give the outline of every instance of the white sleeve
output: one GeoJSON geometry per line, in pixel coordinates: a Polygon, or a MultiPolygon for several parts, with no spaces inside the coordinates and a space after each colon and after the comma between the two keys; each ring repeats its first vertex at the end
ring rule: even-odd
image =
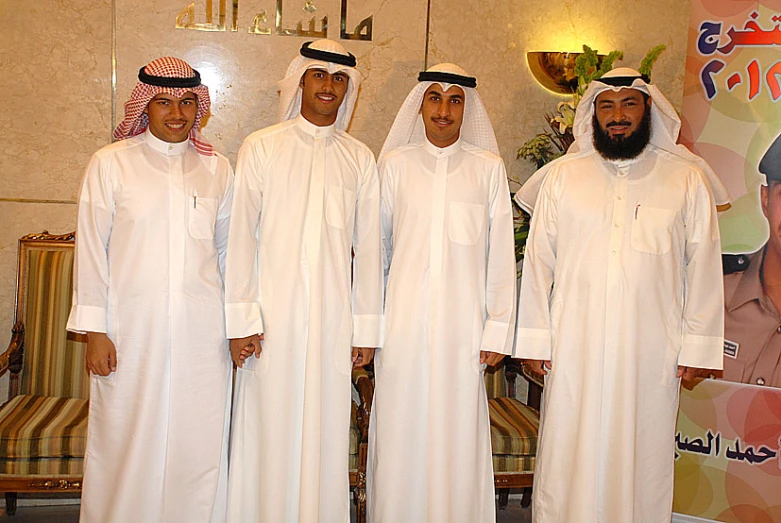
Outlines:
{"type": "Polygon", "coordinates": [[[696,185],[690,193],[685,224],[686,231],[685,264],[685,286],[683,321],[683,340],[678,363],[683,366],[697,368],[722,369],[723,365],[724,304],[723,289],[723,279],[720,236],[715,201],[704,180],[704,176],[698,176],[696,185]]]}
{"type": "Polygon", "coordinates": [[[215,228],[215,246],[217,250],[219,266],[221,274],[225,277],[225,270],[227,247],[232,206],[233,195],[234,173],[227,159],[224,163],[226,164],[225,168],[227,169],[225,187],[217,214],[215,228]]]}
{"type": "Polygon", "coordinates": [[[353,336],[352,345],[358,347],[379,347],[382,342],[383,273],[382,246],[380,227],[380,189],[377,168],[373,157],[370,153],[360,173],[360,186],[356,197],[355,220],[353,238],[353,275],[352,296],[353,336]]]}
{"type": "Polygon", "coordinates": [[[557,176],[552,171],[545,179],[536,201],[535,211],[532,216],[523,264],[518,311],[516,342],[514,357],[519,358],[542,360],[550,360],[552,353],[551,320],[549,304],[555,275],[558,208],[553,189],[557,176]]]}
{"type": "Polygon", "coordinates": [[[225,278],[225,308],[227,337],[231,339],[240,338],[264,332],[260,300],[258,257],[259,234],[258,229],[263,200],[263,163],[257,150],[250,141],[245,141],[239,151],[237,162],[227,247],[225,278]]]}
{"type": "Polygon", "coordinates": [[[516,300],[516,271],[513,217],[508,183],[504,163],[500,161],[492,173],[492,183],[489,207],[488,253],[486,271],[486,305],[487,319],[484,326],[481,342],[481,350],[511,355],[514,335],[516,300]]]}
{"type": "Polygon", "coordinates": [[[75,332],[107,332],[107,308],[109,281],[108,256],[108,245],[113,223],[115,209],[113,196],[114,184],[111,175],[112,157],[98,152],[92,158],[86,170],[81,190],[78,212],[75,250],[73,295],[72,306],[66,329],[75,332]]]}

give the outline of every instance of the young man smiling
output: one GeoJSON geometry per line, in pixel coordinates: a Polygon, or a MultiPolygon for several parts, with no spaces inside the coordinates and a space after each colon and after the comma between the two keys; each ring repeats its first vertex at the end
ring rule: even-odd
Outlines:
{"type": "Polygon", "coordinates": [[[209,93],[197,72],[181,59],[166,57],[155,60],[140,70],[138,83],[125,107],[125,118],[113,133],[118,141],[96,152],[87,168],[80,197],[76,241],[73,306],[67,329],[87,333],[87,366],[91,373],[89,422],[80,520],[87,523],[146,522],[217,523],[225,520],[227,485],[227,448],[231,371],[223,314],[223,271],[231,204],[233,176],[228,160],[213,151],[197,130],[210,105],[209,93]]]}
{"type": "Polygon", "coordinates": [[[454,64],[439,64],[422,73],[399,112],[380,155],[383,253],[387,287],[384,342],[376,357],[376,385],[369,435],[368,517],[371,523],[490,523],[496,521],[488,406],[483,376],[485,365],[494,365],[512,352],[516,280],[512,212],[507,179],[491,124],[476,89],[476,80],[454,64]]]}
{"type": "Polygon", "coordinates": [[[236,523],[324,522],[345,523],[349,522],[349,495],[348,472],[352,366],[368,363],[380,341],[382,305],[382,269],[379,227],[379,185],[372,151],[345,132],[354,106],[361,77],[355,68],[355,57],[334,41],[321,40],[304,44],[280,85],[280,123],[249,135],[238,154],[234,213],[228,248],[226,287],[226,316],[233,360],[237,366],[229,489],[229,520],[236,523]]]}

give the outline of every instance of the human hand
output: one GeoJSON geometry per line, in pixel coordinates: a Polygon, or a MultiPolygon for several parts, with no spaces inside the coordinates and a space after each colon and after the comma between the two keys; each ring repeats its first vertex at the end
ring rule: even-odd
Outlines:
{"type": "Polygon", "coordinates": [[[93,374],[101,376],[107,376],[112,372],[116,371],[117,365],[117,357],[115,345],[107,335],[106,333],[94,332],[87,332],[86,365],[89,371],[93,374]]]}
{"type": "Polygon", "coordinates": [[[528,369],[534,376],[542,377],[548,374],[548,370],[552,369],[552,360],[544,360],[524,359],[523,362],[524,367],[528,369]]]}
{"type": "Polygon", "coordinates": [[[680,378],[684,382],[690,382],[694,380],[699,377],[707,375],[710,371],[707,369],[696,368],[683,366],[679,366],[676,374],[676,378],[680,378]]]}
{"type": "Polygon", "coordinates": [[[481,350],[480,353],[480,364],[484,363],[489,366],[493,367],[499,364],[504,359],[505,355],[500,353],[493,352],[481,350]]]}
{"type": "Polygon", "coordinates": [[[246,359],[254,353],[255,357],[259,359],[262,349],[261,340],[264,340],[264,334],[254,334],[247,337],[231,339],[229,340],[231,357],[234,363],[238,368],[242,368],[246,359]]]}
{"type": "Polygon", "coordinates": [[[375,352],[375,348],[353,347],[352,350],[352,358],[353,368],[359,368],[363,367],[371,362],[374,356],[375,352]]]}

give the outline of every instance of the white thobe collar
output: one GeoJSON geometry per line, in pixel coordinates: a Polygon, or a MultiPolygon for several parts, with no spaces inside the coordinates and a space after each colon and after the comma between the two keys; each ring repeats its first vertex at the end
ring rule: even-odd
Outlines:
{"type": "Polygon", "coordinates": [[[336,125],[334,124],[327,126],[316,126],[310,122],[300,114],[296,118],[296,126],[308,135],[316,139],[319,138],[324,138],[331,137],[335,133],[336,125]]]}
{"type": "Polygon", "coordinates": [[[189,146],[189,139],[178,143],[172,143],[161,140],[152,134],[152,132],[147,128],[144,134],[145,141],[152,149],[164,155],[171,156],[184,154],[189,146]]]}
{"type": "Polygon", "coordinates": [[[630,159],[614,160],[610,160],[602,158],[607,169],[611,173],[620,177],[631,175],[632,178],[641,177],[651,171],[655,162],[655,158],[648,153],[656,148],[649,143],[642,152],[635,157],[630,159]]]}
{"type": "Polygon", "coordinates": [[[427,137],[424,137],[423,147],[425,151],[437,158],[444,158],[449,157],[457,153],[461,148],[461,138],[459,134],[459,138],[454,143],[449,146],[442,148],[436,146],[429,141],[427,137]]]}
{"type": "Polygon", "coordinates": [[[643,160],[651,147],[650,142],[636,157],[628,159],[606,160],[611,164],[619,170],[623,170],[628,168],[634,164],[639,162],[643,160]]]}

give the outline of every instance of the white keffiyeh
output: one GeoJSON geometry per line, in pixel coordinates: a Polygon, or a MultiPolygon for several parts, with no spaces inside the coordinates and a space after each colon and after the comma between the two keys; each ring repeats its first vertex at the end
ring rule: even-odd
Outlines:
{"type": "MultiPolygon", "coordinates": [[[[325,70],[330,74],[342,72],[348,75],[349,81],[345,97],[338,111],[336,127],[341,130],[345,131],[349,125],[357,98],[358,90],[363,76],[353,67],[323,59],[316,59],[300,55],[293,60],[287,70],[285,77],[277,84],[280,91],[279,120],[281,122],[297,117],[300,113],[302,97],[302,90],[300,86],[300,81],[306,70],[316,68],[325,70]]],[[[338,55],[347,58],[355,59],[345,48],[338,43],[331,40],[323,39],[312,42],[303,45],[314,51],[320,51],[326,54],[338,55]]]]}
{"type": "MultiPolygon", "coordinates": [[[[379,157],[381,163],[386,154],[399,147],[410,144],[422,143],[425,137],[425,128],[420,112],[421,107],[426,90],[435,83],[440,84],[445,92],[456,83],[428,81],[420,81],[407,96],[398,113],[384,144],[379,157]]],[[[462,126],[460,132],[460,139],[472,145],[499,155],[498,144],[490,120],[479,95],[474,88],[459,85],[465,93],[465,106],[462,126]]],[[[443,73],[474,81],[463,69],[456,65],[448,63],[444,63],[429,68],[426,73],[443,73]]]]}

